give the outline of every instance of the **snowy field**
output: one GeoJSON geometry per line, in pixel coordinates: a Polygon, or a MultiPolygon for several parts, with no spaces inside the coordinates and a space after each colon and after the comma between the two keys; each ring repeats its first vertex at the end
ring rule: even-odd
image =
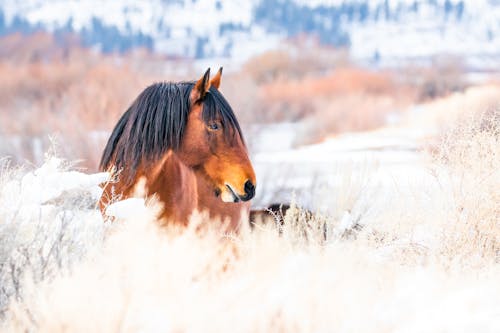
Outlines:
{"type": "Polygon", "coordinates": [[[95,205],[100,193],[99,183],[106,179],[107,174],[87,174],[52,156],[35,171],[2,169],[0,183],[0,331],[75,332],[226,332],[500,332],[500,250],[499,201],[500,165],[498,111],[488,123],[469,123],[438,140],[435,134],[402,124],[376,131],[332,137],[319,144],[297,147],[293,143],[294,126],[280,125],[260,134],[275,145],[262,146],[252,157],[259,178],[255,207],[264,207],[272,203],[292,203],[292,207],[282,218],[282,227],[271,223],[245,229],[238,235],[221,234],[216,221],[209,221],[202,215],[194,215],[191,229],[183,230],[169,228],[158,230],[154,222],[155,205],[130,213],[137,203],[116,205],[113,211],[123,219],[113,224],[104,223],[95,205]],[[433,154],[426,152],[430,135],[438,142],[433,154]]]}
{"type": "MultiPolygon", "coordinates": [[[[421,152],[422,148],[420,135],[411,133],[409,129],[385,128],[377,131],[341,135],[334,138],[329,138],[320,144],[310,145],[278,151],[271,147],[269,151],[263,149],[254,155],[253,159],[258,177],[259,186],[255,203],[255,207],[264,207],[276,203],[290,203],[292,196],[305,207],[312,210],[321,210],[329,208],[320,206],[321,200],[314,195],[322,190],[339,191],[344,184],[346,175],[353,182],[363,183],[366,192],[380,191],[387,195],[395,195],[396,187],[400,190],[409,187],[416,179],[422,187],[429,180],[430,174],[426,168],[425,157],[421,152]]],[[[274,127],[273,133],[282,136],[274,127]]],[[[274,143],[278,138],[269,140],[274,143]]]]}

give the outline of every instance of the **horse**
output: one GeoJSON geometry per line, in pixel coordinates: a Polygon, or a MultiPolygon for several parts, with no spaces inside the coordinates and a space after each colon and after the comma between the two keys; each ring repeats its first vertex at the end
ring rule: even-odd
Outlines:
{"type": "Polygon", "coordinates": [[[99,202],[101,213],[105,216],[107,206],[117,197],[124,199],[133,196],[138,183],[143,184],[146,197],[156,196],[162,207],[158,217],[161,220],[186,226],[193,212],[208,212],[209,219],[218,219],[229,222],[229,228],[237,229],[243,218],[249,216],[250,200],[255,196],[256,178],[240,126],[231,107],[219,90],[222,73],[221,67],[216,75],[210,80],[210,68],[197,82],[163,82],[152,84],[141,93],[121,117],[112,132],[103,152],[99,168],[103,171],[119,170],[116,181],[103,184],[103,192],[99,202]]]}

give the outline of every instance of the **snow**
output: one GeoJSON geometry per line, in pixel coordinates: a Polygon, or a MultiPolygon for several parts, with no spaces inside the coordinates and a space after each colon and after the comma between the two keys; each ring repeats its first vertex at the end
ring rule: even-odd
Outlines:
{"type": "Polygon", "coordinates": [[[61,172],[63,165],[63,160],[56,158],[50,158],[39,168],[26,174],[20,179],[15,179],[8,182],[2,187],[2,195],[6,197],[16,198],[20,197],[23,204],[42,205],[51,200],[59,197],[64,191],[86,190],[90,192],[93,198],[99,198],[103,190],[98,186],[109,178],[108,173],[87,174],[75,171],[67,171],[61,172]]]}
{"type": "Polygon", "coordinates": [[[110,205],[106,209],[106,215],[120,219],[138,219],[143,216],[147,215],[148,209],[143,198],[129,198],[124,200],[118,201],[110,205]]]}
{"type": "MultiPolygon", "coordinates": [[[[85,216],[96,216],[95,206],[103,190],[98,186],[109,178],[108,173],[87,174],[80,172],[65,170],[64,163],[60,158],[49,158],[42,166],[35,170],[27,173],[21,177],[16,177],[4,183],[0,189],[0,218],[5,221],[4,228],[10,223],[18,223],[21,227],[18,236],[24,239],[32,239],[37,231],[37,226],[43,221],[53,220],[53,228],[60,228],[65,221],[78,220],[85,216]]],[[[74,228],[81,228],[81,223],[72,224],[74,228]]]]}
{"type": "MultiPolygon", "coordinates": [[[[0,253],[4,266],[10,260],[16,260],[16,252],[23,251],[33,256],[30,263],[33,274],[42,274],[49,261],[55,260],[61,265],[63,260],[72,260],[80,257],[89,250],[99,245],[103,237],[105,226],[100,214],[95,208],[102,191],[98,185],[108,179],[108,173],[87,174],[75,171],[69,171],[64,161],[54,157],[47,159],[43,165],[32,171],[23,174],[14,172],[10,175],[10,179],[4,178],[0,181],[0,236],[1,240],[0,253]],[[64,259],[56,256],[65,254],[64,259]]],[[[6,281],[3,270],[0,275],[1,282],[7,285],[13,281],[6,281]]],[[[5,304],[1,304],[6,300],[0,298],[0,311],[5,304]]],[[[5,178],[9,174],[1,174],[5,178]]]]}
{"type": "Polygon", "coordinates": [[[448,19],[436,14],[431,4],[423,2],[419,2],[419,11],[415,13],[410,11],[399,15],[396,20],[373,20],[363,24],[353,23],[348,28],[351,39],[351,54],[359,61],[363,62],[370,61],[377,52],[382,60],[380,65],[393,67],[403,62],[414,61],[423,62],[436,55],[448,55],[463,56],[468,66],[494,68],[499,66],[499,56],[500,34],[494,33],[499,27],[500,7],[489,7],[487,1],[465,1],[464,17],[459,21],[453,17],[448,19]],[[493,32],[493,41],[489,35],[489,31],[493,32]]]}
{"type": "MultiPolygon", "coordinates": [[[[443,219],[435,215],[448,212],[434,196],[427,196],[437,185],[420,151],[421,143],[431,132],[419,128],[394,126],[368,132],[339,135],[313,145],[295,147],[292,134],[299,132],[294,124],[269,125],[265,140],[285,140],[279,151],[258,149],[253,157],[259,178],[258,185],[280,186],[280,178],[293,187],[304,190],[297,199],[300,203],[315,190],[311,186],[312,178],[326,186],[326,192],[309,200],[320,210],[326,206],[337,219],[333,241],[317,246],[298,245],[287,239],[287,235],[258,229],[242,236],[240,261],[223,274],[212,272],[219,258],[210,251],[219,252],[219,236],[214,242],[183,234],[168,239],[155,229],[131,228],[142,224],[124,224],[111,235],[93,256],[71,274],[58,277],[54,286],[36,285],[34,297],[26,297],[22,308],[54,324],[49,327],[85,327],[90,322],[100,329],[115,318],[135,329],[158,331],[174,328],[189,331],[219,331],[247,329],[259,319],[260,328],[267,331],[266,320],[305,331],[346,331],[433,332],[497,332],[500,328],[499,308],[498,265],[493,260],[481,269],[448,266],[434,261],[434,255],[446,262],[438,247],[444,231],[432,223],[443,219]],[[398,237],[383,241],[382,246],[365,244],[362,239],[344,240],[340,236],[359,222],[361,214],[373,222],[363,230],[384,232],[384,222],[390,224],[398,237]],[[406,233],[405,216],[398,213],[418,214],[427,210],[432,214],[429,223],[412,216],[419,223],[406,233]],[[417,262],[398,262],[397,252],[430,250],[433,255],[416,256],[417,262]],[[234,320],[230,326],[216,327],[225,320],[216,316],[222,312],[234,320]],[[39,308],[29,303],[37,297],[43,300],[39,308]],[[124,299],[131,310],[123,312],[124,299]]],[[[66,208],[51,202],[74,192],[88,192],[92,201],[97,201],[101,192],[99,185],[110,177],[105,173],[89,174],[67,170],[62,159],[50,158],[40,168],[6,181],[0,188],[0,221],[14,220],[22,225],[14,235],[3,230],[2,237],[13,235],[17,242],[30,244],[38,231],[35,227],[43,224],[45,232],[55,237],[54,228],[66,225],[66,237],[75,239],[70,252],[84,253],[83,245],[102,244],[104,223],[97,209],[75,206],[66,208]]],[[[111,204],[106,213],[118,218],[142,220],[148,215],[143,198],[132,198],[111,204]]],[[[439,186],[446,189],[450,179],[441,176],[439,186]]],[[[30,259],[34,260],[41,253],[34,251],[30,259]]],[[[45,245],[39,252],[48,251],[45,245]]],[[[443,198],[453,198],[451,193],[443,198]]]]}
{"type": "Polygon", "coordinates": [[[70,22],[73,29],[77,31],[90,28],[93,18],[99,19],[106,25],[115,27],[124,34],[141,32],[154,38],[156,51],[177,55],[195,57],[197,37],[207,38],[211,41],[208,45],[209,51],[217,55],[222,55],[226,44],[232,42],[242,46],[234,56],[237,63],[247,59],[252,54],[264,51],[272,47],[275,39],[257,31],[253,31],[243,36],[237,32],[233,35],[224,37],[219,35],[220,26],[225,23],[247,27],[251,25],[254,2],[241,0],[236,1],[222,2],[218,7],[215,2],[210,0],[186,1],[181,3],[156,0],[144,1],[127,0],[123,1],[108,0],[96,1],[66,0],[53,0],[49,1],[31,0],[24,1],[6,0],[2,5],[6,17],[7,25],[11,23],[15,15],[20,15],[33,25],[41,24],[50,31],[63,27],[70,22]]]}
{"type": "MultiPolygon", "coordinates": [[[[240,65],[252,56],[278,47],[286,36],[284,32],[271,31],[256,23],[254,9],[259,0],[215,1],[207,0],[171,2],[158,0],[140,1],[126,0],[122,1],[106,0],[99,1],[65,0],[42,1],[38,0],[4,0],[1,6],[6,15],[7,23],[12,22],[14,15],[20,15],[34,25],[40,24],[50,30],[65,26],[69,21],[76,32],[89,27],[93,18],[97,18],[107,25],[116,27],[123,34],[142,32],[154,39],[154,49],[158,52],[179,56],[196,57],[198,38],[207,39],[204,49],[206,56],[212,59],[223,59],[224,63],[240,65]],[[224,23],[243,28],[225,33],[219,30],[224,23]]],[[[375,17],[375,8],[385,5],[385,0],[364,1],[371,10],[365,22],[342,20],[341,28],[348,33],[350,40],[350,50],[355,60],[363,64],[390,67],[403,65],[410,62],[429,63],[432,57],[439,55],[451,55],[463,57],[470,68],[497,69],[500,65],[500,6],[495,2],[484,0],[475,1],[466,0],[462,17],[458,21],[454,14],[446,15],[444,8],[445,0],[433,2],[418,1],[418,11],[411,10],[414,0],[392,0],[388,2],[391,12],[398,12],[396,18],[375,17]],[[375,60],[377,54],[381,59],[375,60]]],[[[334,0],[295,0],[298,4],[310,7],[325,6],[340,6],[354,1],[334,0]]],[[[330,22],[327,17],[319,17],[320,21],[330,22]]],[[[459,0],[452,0],[451,4],[458,4],[459,0]]]]}
{"type": "MultiPolygon", "coordinates": [[[[366,194],[370,195],[376,189],[384,188],[383,194],[378,194],[388,197],[400,195],[396,191],[412,189],[416,186],[423,186],[433,182],[432,176],[426,167],[426,160],[419,151],[422,139],[429,134],[425,131],[414,129],[392,127],[369,132],[345,134],[330,138],[321,143],[275,151],[262,150],[253,154],[252,159],[257,175],[257,192],[255,205],[264,207],[277,202],[291,202],[291,193],[295,191],[298,202],[313,210],[318,209],[322,205],[321,200],[310,195],[319,184],[324,187],[342,190],[344,174],[349,173],[353,180],[362,180],[366,178],[367,183],[366,194]]],[[[283,133],[275,130],[276,137],[272,138],[270,130],[266,135],[268,142],[277,142],[283,137],[283,133]]],[[[274,129],[275,125],[270,128],[274,129]]]]}

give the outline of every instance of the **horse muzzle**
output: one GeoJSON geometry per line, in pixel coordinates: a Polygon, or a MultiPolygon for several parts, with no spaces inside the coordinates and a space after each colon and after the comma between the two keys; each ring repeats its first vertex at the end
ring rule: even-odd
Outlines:
{"type": "Polygon", "coordinates": [[[221,198],[224,202],[231,202],[236,203],[242,201],[248,201],[252,199],[255,195],[255,185],[249,180],[247,180],[244,185],[244,194],[239,194],[234,188],[234,187],[227,183],[225,185],[226,189],[222,191],[221,198]]]}

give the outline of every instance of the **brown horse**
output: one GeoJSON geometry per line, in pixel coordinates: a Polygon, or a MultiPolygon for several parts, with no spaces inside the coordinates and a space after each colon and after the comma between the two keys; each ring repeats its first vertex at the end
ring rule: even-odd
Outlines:
{"type": "Polygon", "coordinates": [[[187,224],[191,214],[195,211],[207,211],[211,218],[229,219],[232,229],[236,228],[243,216],[247,216],[249,211],[249,200],[254,197],[256,180],[254,171],[249,159],[239,124],[230,106],[218,89],[222,72],[222,67],[211,81],[209,68],[201,79],[196,82],[169,83],[165,82],[153,84],[142,92],[123,115],[114,129],[104,150],[100,165],[101,170],[119,170],[119,175],[116,182],[105,184],[99,207],[103,213],[113,197],[127,198],[133,195],[136,184],[143,178],[147,197],[155,194],[164,207],[159,217],[170,223],[187,224]]]}

